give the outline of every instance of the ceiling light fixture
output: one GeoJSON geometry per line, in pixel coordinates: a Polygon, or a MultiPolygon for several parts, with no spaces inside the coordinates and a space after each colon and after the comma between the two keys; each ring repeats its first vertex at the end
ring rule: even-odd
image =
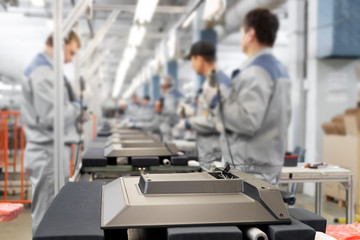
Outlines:
{"type": "Polygon", "coordinates": [[[43,0],[31,0],[32,5],[36,7],[44,7],[45,5],[45,1],[43,0]]]}
{"type": "Polygon", "coordinates": [[[150,23],[155,12],[156,7],[158,4],[158,0],[138,0],[138,1],[135,13],[134,21],[139,24],[141,24],[150,23]]]}
{"type": "Polygon", "coordinates": [[[130,65],[130,61],[123,59],[120,63],[117,71],[114,88],[113,87],[112,97],[115,98],[117,97],[121,89],[125,79],[126,75],[127,72],[130,65]]]}
{"type": "Polygon", "coordinates": [[[127,47],[126,48],[124,52],[123,57],[123,58],[129,61],[132,61],[135,57],[137,53],[137,48],[129,46],[127,47]]]}
{"type": "Polygon", "coordinates": [[[146,30],[144,26],[134,25],[133,25],[130,30],[128,42],[129,47],[130,46],[139,47],[141,44],[145,36],[146,30]]]}

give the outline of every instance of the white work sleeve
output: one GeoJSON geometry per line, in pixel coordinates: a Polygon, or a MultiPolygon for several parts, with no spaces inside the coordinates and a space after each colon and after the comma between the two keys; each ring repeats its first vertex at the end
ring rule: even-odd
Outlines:
{"type": "Polygon", "coordinates": [[[270,99],[273,91],[274,83],[263,69],[259,67],[251,67],[238,76],[237,78],[233,79],[233,83],[228,98],[224,99],[223,102],[224,126],[226,130],[229,130],[235,133],[249,136],[253,136],[260,127],[263,121],[267,108],[270,99]]]}
{"type": "MultiPolygon", "coordinates": [[[[38,123],[43,124],[46,128],[53,128],[54,120],[54,90],[53,79],[48,76],[46,76],[50,74],[44,74],[45,76],[41,78],[32,78],[33,90],[33,97],[34,105],[38,119],[38,123]]],[[[65,100],[64,105],[63,111],[64,117],[64,125],[76,124],[75,123],[80,114],[80,107],[78,103],[69,102],[65,100]]]]}
{"type": "Polygon", "coordinates": [[[162,121],[161,117],[158,117],[154,116],[151,120],[147,121],[136,121],[134,126],[137,128],[144,129],[142,130],[149,131],[154,131],[159,130],[160,124],[161,126],[162,121]]]}
{"type": "Polygon", "coordinates": [[[216,130],[215,118],[211,116],[205,116],[200,115],[196,116],[188,118],[188,119],[191,129],[196,131],[197,133],[204,134],[218,133],[217,128],[216,130]]]}

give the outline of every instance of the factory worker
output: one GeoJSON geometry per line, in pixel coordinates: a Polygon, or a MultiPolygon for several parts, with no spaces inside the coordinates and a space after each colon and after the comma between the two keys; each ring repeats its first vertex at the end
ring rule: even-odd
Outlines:
{"type": "Polygon", "coordinates": [[[154,110],[153,106],[151,106],[149,102],[150,102],[150,98],[149,96],[145,96],[142,100],[141,104],[140,109],[139,119],[143,121],[148,121],[152,119],[154,114],[154,110]]]}
{"type": "Polygon", "coordinates": [[[161,88],[164,100],[164,111],[167,112],[174,112],[175,114],[178,105],[182,100],[184,97],[182,93],[176,88],[174,87],[174,83],[172,78],[169,76],[162,76],[160,84],[161,84],[161,88]]]}
{"type": "Polygon", "coordinates": [[[136,119],[140,116],[140,112],[141,104],[139,99],[136,94],[133,94],[132,97],[131,101],[128,104],[126,108],[126,117],[131,120],[136,119]]]}
{"type": "Polygon", "coordinates": [[[175,88],[173,80],[170,76],[163,76],[161,79],[160,83],[164,101],[164,113],[167,117],[169,129],[168,129],[166,134],[164,128],[163,135],[163,140],[166,141],[172,140],[173,138],[177,138],[181,137],[181,133],[178,132],[174,135],[175,132],[172,131],[172,128],[178,123],[177,106],[183,101],[184,97],[182,93],[176,88],[175,88]]]}
{"type": "MultiPolygon", "coordinates": [[[[25,78],[22,89],[23,93],[21,110],[27,144],[25,150],[25,168],[32,184],[32,204],[33,234],[53,199],[54,195],[54,150],[53,146],[54,142],[54,84],[55,78],[53,63],[53,36],[51,35],[47,38],[45,50],[36,56],[25,71],[25,78]]],[[[75,129],[79,123],[81,111],[79,101],[77,100],[69,82],[64,78],[63,82],[64,87],[63,118],[64,116],[64,137],[66,141],[78,142],[79,138],[77,134],[73,135],[75,129]]],[[[79,38],[74,32],[70,32],[64,41],[64,62],[67,63],[71,62],[81,46],[79,38]]],[[[68,178],[70,165],[70,148],[64,146],[64,175],[68,178]]]]}
{"type": "Polygon", "coordinates": [[[223,163],[228,162],[231,166],[235,163],[236,169],[249,173],[272,184],[277,184],[280,178],[285,151],[287,129],[289,125],[291,116],[290,91],[291,83],[286,69],[273,55],[271,49],[275,41],[279,25],[278,18],[268,10],[260,8],[251,11],[246,15],[241,27],[241,45],[248,58],[238,71],[238,73],[232,80],[229,96],[222,101],[224,123],[221,125],[222,133],[222,145],[223,163]]]}
{"type": "Polygon", "coordinates": [[[161,98],[156,101],[155,102],[153,106],[153,114],[152,119],[135,121],[129,124],[128,127],[141,129],[150,133],[159,135],[161,139],[167,138],[166,134],[170,133],[169,132],[168,117],[169,116],[164,113],[164,100],[165,99],[161,98]]]}
{"type": "Polygon", "coordinates": [[[222,153],[221,155],[220,134],[216,128],[215,108],[216,108],[218,100],[217,89],[209,86],[211,81],[216,81],[220,87],[221,94],[227,96],[230,85],[230,79],[220,70],[216,70],[216,64],[215,60],[216,56],[216,51],[212,43],[205,41],[197,41],[191,48],[189,57],[191,60],[193,68],[195,72],[207,78],[202,87],[202,91],[198,98],[197,115],[180,121],[180,126],[183,126],[190,131],[191,129],[196,131],[196,135],[197,150],[201,166],[207,169],[209,169],[212,162],[217,161],[221,161],[222,153]],[[209,79],[211,76],[213,79],[209,79]]]}

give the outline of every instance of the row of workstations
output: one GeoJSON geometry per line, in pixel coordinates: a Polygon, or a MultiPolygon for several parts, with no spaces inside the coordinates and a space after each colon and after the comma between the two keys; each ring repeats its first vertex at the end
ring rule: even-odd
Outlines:
{"type": "Polygon", "coordinates": [[[157,138],[140,131],[132,129],[122,129],[107,125],[100,131],[83,156],[79,181],[66,184],[58,194],[49,208],[35,234],[34,239],[125,239],[158,239],[177,240],[186,239],[195,240],[199,239],[258,240],[279,240],[283,239],[302,240],[314,240],[316,231],[325,232],[326,220],[304,209],[287,209],[277,188],[252,176],[236,170],[231,170],[229,166],[210,172],[202,171],[199,166],[191,166],[197,158],[181,153],[174,144],[162,142],[157,138]]]}
{"type": "Polygon", "coordinates": [[[99,132],[97,136],[91,143],[82,157],[82,164],[79,176],[77,181],[86,181],[93,180],[108,181],[122,176],[131,175],[139,175],[146,172],[157,173],[196,172],[201,170],[196,156],[187,154],[177,148],[176,144],[169,142],[161,142],[159,137],[155,135],[150,135],[143,131],[134,129],[125,129],[114,126],[105,125],[99,132]]]}

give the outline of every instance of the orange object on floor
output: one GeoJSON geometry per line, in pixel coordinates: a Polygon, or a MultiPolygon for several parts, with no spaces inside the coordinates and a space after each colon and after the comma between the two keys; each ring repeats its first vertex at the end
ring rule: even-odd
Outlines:
{"type": "Polygon", "coordinates": [[[25,203],[31,203],[31,200],[25,200],[24,191],[25,191],[24,186],[25,177],[24,176],[25,172],[24,167],[24,151],[26,143],[25,138],[24,132],[22,124],[20,120],[20,112],[6,111],[0,111],[0,168],[3,168],[4,174],[4,198],[0,200],[0,202],[25,203]],[[16,171],[16,161],[20,157],[21,171],[21,200],[11,200],[7,199],[8,189],[8,180],[9,166],[12,166],[14,174],[16,171]],[[10,158],[14,161],[9,162],[9,156],[11,151],[13,152],[13,156],[10,158]],[[18,154],[18,143],[20,143],[20,156],[18,154]],[[9,138],[12,134],[13,139],[9,138]],[[9,128],[10,125],[13,128],[9,128]],[[20,136],[17,135],[20,133],[20,136]]]}
{"type": "Polygon", "coordinates": [[[354,224],[340,225],[328,225],[326,228],[326,234],[338,240],[359,240],[360,238],[360,223],[352,223],[354,224]]]}
{"type": "Polygon", "coordinates": [[[18,217],[19,214],[23,211],[24,207],[24,205],[19,203],[0,203],[0,222],[8,222],[18,217]]]}

